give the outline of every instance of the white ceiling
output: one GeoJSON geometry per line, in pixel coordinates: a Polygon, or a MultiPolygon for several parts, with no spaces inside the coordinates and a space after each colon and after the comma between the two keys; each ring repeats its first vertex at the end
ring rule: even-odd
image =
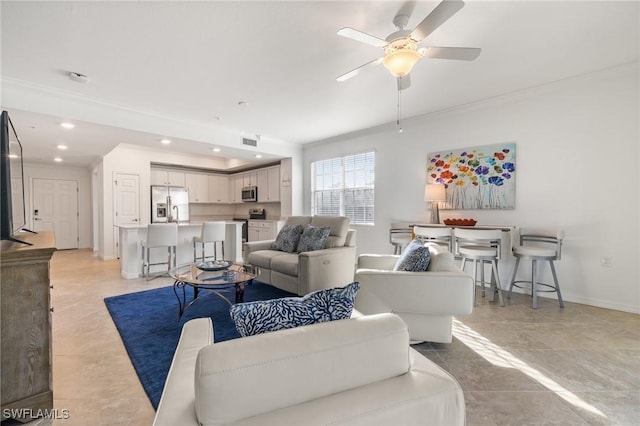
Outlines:
{"type": "MultiPolygon", "coordinates": [[[[339,84],[334,78],[381,55],[380,49],[335,35],[338,29],[349,26],[383,38],[395,30],[390,21],[405,2],[387,1],[271,1],[57,2],[1,1],[2,107],[9,110],[25,149],[27,161],[49,161],[59,153],[67,164],[84,166],[122,142],[156,147],[162,137],[170,137],[175,143],[159,148],[211,155],[210,147],[221,146],[226,157],[251,159],[256,150],[242,150],[241,137],[260,135],[272,159],[279,153],[277,147],[311,142],[396,121],[397,109],[396,81],[382,65],[339,84]],[[88,84],[75,83],[66,76],[71,70],[89,76],[88,84]],[[46,104],[35,94],[61,97],[57,105],[46,104]],[[58,123],[68,118],[78,125],[70,131],[59,128],[58,123]],[[58,142],[71,146],[63,153],[55,152],[58,142]],[[172,126],[157,125],[163,120],[172,122],[172,126]]],[[[420,45],[480,47],[483,52],[475,62],[423,59],[411,73],[412,87],[402,93],[402,117],[408,118],[517,91],[526,88],[638,60],[638,2],[584,1],[471,1],[420,45]]],[[[435,1],[417,2],[407,27],[413,28],[439,3],[435,1]]]]}

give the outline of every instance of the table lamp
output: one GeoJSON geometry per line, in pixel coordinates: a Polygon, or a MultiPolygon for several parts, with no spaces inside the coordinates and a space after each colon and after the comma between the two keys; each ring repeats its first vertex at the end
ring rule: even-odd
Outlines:
{"type": "Polygon", "coordinates": [[[444,185],[440,184],[427,184],[425,188],[425,192],[424,199],[430,202],[431,218],[431,223],[440,223],[439,214],[439,202],[446,201],[446,194],[444,185]]]}

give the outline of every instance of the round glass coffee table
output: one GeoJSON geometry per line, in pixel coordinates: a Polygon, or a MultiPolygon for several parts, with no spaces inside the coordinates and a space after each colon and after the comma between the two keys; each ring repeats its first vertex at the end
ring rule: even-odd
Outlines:
{"type": "Polygon", "coordinates": [[[169,271],[169,275],[174,279],[173,289],[179,304],[179,310],[178,321],[182,316],[187,308],[197,301],[200,290],[207,290],[226,301],[230,306],[234,304],[223,294],[219,291],[231,288],[235,288],[235,303],[239,303],[243,302],[245,285],[256,278],[256,274],[247,272],[246,268],[240,264],[232,264],[227,269],[215,270],[203,270],[198,268],[195,263],[190,263],[173,268],[169,271]],[[187,301],[186,287],[193,287],[193,300],[187,301]]]}

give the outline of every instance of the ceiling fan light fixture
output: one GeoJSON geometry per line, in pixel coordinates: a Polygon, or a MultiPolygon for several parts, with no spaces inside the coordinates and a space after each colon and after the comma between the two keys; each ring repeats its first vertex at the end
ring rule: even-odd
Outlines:
{"type": "Polygon", "coordinates": [[[385,50],[385,56],[383,60],[384,65],[395,77],[402,77],[410,73],[414,65],[419,61],[422,56],[417,49],[417,43],[408,37],[407,39],[402,39],[389,43],[385,50]]]}

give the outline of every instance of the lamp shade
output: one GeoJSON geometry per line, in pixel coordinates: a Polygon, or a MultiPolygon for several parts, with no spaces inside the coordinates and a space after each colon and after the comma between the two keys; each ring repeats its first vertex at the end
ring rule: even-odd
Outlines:
{"type": "Polygon", "coordinates": [[[425,201],[446,201],[446,193],[444,185],[438,184],[426,184],[425,189],[424,197],[425,201]]]}
{"type": "Polygon", "coordinates": [[[418,62],[421,57],[419,53],[415,50],[408,49],[404,48],[405,49],[399,49],[387,54],[384,58],[383,61],[384,66],[396,77],[402,77],[410,73],[414,65],[418,62]]]}

